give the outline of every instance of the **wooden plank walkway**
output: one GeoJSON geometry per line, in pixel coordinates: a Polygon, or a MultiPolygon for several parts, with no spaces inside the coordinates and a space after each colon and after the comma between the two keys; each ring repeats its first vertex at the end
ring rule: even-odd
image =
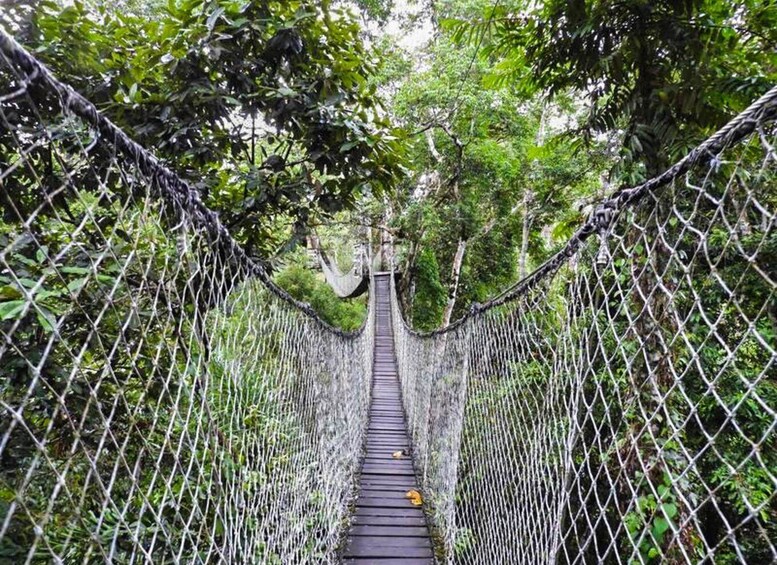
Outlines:
{"type": "Polygon", "coordinates": [[[360,489],[355,513],[344,554],[345,564],[379,565],[398,564],[426,565],[434,562],[430,535],[421,507],[413,505],[405,494],[412,489],[419,490],[410,455],[403,455],[400,459],[392,456],[395,452],[411,449],[403,410],[395,356],[390,304],[390,282],[388,274],[375,274],[376,324],[372,392],[365,456],[360,476],[360,489]]]}

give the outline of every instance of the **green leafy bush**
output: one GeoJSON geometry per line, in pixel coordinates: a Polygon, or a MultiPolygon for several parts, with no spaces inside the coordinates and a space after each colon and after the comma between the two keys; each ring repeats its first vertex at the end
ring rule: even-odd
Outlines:
{"type": "Polygon", "coordinates": [[[310,304],[323,320],[331,325],[347,331],[352,331],[361,327],[366,319],[367,309],[365,298],[353,299],[339,299],[329,285],[309,269],[299,263],[288,266],[279,272],[275,278],[276,283],[283,288],[296,299],[310,304]]]}

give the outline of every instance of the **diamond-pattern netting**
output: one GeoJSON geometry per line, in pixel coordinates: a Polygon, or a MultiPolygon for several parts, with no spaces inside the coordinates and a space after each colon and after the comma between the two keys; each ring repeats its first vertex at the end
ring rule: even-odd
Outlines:
{"type": "Polygon", "coordinates": [[[341,273],[335,261],[330,258],[320,249],[314,249],[317,264],[320,268],[327,282],[337,296],[341,298],[348,298],[357,296],[365,291],[368,287],[369,275],[366,268],[369,262],[369,253],[365,246],[360,246],[360,254],[357,261],[354,261],[354,266],[345,273],[341,273]]]}
{"type": "MultiPolygon", "coordinates": [[[[474,311],[447,331],[421,335],[395,323],[400,377],[415,450],[414,456],[447,561],[472,564],[517,563],[771,563],[777,561],[777,174],[775,89],[660,179],[619,193],[605,203],[564,250],[506,295],[474,311]]],[[[394,319],[402,316],[394,299],[394,319]]]]}
{"type": "MultiPolygon", "coordinates": [[[[332,329],[274,285],[262,268],[251,260],[192,190],[0,31],[0,559],[14,563],[145,562],[309,563],[335,561],[366,425],[373,337],[371,317],[362,332],[348,334],[332,329]]],[[[771,563],[777,558],[777,221],[776,88],[664,175],[607,199],[561,252],[508,292],[442,331],[422,336],[394,323],[398,363],[415,460],[433,524],[442,542],[441,560],[465,563],[771,563]]],[[[402,316],[394,296],[393,319],[402,316]]]]}
{"type": "Polygon", "coordinates": [[[54,78],[6,35],[0,35],[0,412],[0,561],[12,563],[192,563],[302,563],[335,561],[353,487],[366,422],[371,362],[371,324],[353,335],[333,330],[271,283],[264,271],[247,257],[191,189],[97,113],[92,106],[54,78]]]}

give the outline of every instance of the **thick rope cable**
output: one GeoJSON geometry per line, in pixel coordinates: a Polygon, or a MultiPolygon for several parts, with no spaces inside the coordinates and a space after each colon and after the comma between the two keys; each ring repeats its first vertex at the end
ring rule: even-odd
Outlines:
{"type": "Polygon", "coordinates": [[[611,225],[622,211],[636,205],[651,193],[679,178],[694,166],[715,163],[719,153],[752,133],[760,122],[772,120],[777,114],[777,85],[754,102],[745,110],[662,174],[634,187],[624,187],[599,204],[589,218],[567,241],[559,251],[524,278],[498,296],[482,304],[473,304],[465,315],[445,327],[427,332],[416,332],[408,326],[408,331],[420,335],[433,336],[452,331],[464,323],[469,317],[519,298],[553,275],[576,254],[581,247],[591,236],[598,235],[605,237],[611,225]]]}
{"type": "Polygon", "coordinates": [[[221,247],[238,262],[239,266],[244,267],[254,276],[263,282],[272,293],[305,313],[328,330],[339,335],[355,335],[359,332],[346,332],[325,322],[310,305],[297,300],[276,284],[261,265],[247,254],[245,250],[232,236],[214,211],[208,208],[200,199],[199,192],[164,165],[156,157],[134,141],[123,131],[97,110],[95,106],[72,88],[56,79],[46,66],[29,53],[4,30],[0,29],[0,50],[9,60],[26,74],[27,84],[40,84],[60,97],[66,110],[81,118],[97,130],[101,137],[117,147],[125,157],[138,165],[144,174],[155,179],[155,185],[160,189],[161,195],[178,213],[186,214],[197,227],[207,232],[213,244],[221,247]]]}
{"type": "MultiPolygon", "coordinates": [[[[777,87],[663,174],[608,197],[558,253],[506,292],[483,305],[474,305],[465,316],[442,330],[418,333],[403,323],[394,323],[399,376],[413,447],[413,457],[433,527],[442,545],[440,562],[473,565],[500,563],[777,563],[777,324],[777,211],[777,87]]],[[[404,320],[395,288],[392,297],[392,317],[404,320]]]]}

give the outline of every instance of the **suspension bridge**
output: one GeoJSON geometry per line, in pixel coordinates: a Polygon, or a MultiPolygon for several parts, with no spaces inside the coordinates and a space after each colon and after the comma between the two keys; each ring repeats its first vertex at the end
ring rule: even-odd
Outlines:
{"type": "Polygon", "coordinates": [[[777,89],[772,90],[661,176],[609,196],[555,256],[513,287],[440,331],[419,334],[404,323],[392,275],[372,272],[369,315],[359,332],[340,332],[281,289],[235,240],[190,185],[137,144],[5,33],[0,31],[0,559],[9,563],[659,563],[777,563],[777,184],[777,89]]]}
{"type": "Polygon", "coordinates": [[[315,256],[316,263],[320,268],[327,282],[339,298],[353,298],[363,294],[369,289],[369,255],[364,245],[358,245],[359,252],[352,268],[345,273],[341,272],[336,262],[329,257],[320,247],[315,247],[311,250],[315,256]]]}

